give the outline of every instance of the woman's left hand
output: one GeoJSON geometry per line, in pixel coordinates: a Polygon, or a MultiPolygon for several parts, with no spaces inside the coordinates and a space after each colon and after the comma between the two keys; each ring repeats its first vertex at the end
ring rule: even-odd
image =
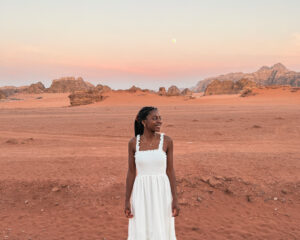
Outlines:
{"type": "Polygon", "coordinates": [[[178,203],[178,201],[177,200],[173,200],[172,203],[172,215],[173,217],[177,217],[179,214],[180,209],[178,203]]]}

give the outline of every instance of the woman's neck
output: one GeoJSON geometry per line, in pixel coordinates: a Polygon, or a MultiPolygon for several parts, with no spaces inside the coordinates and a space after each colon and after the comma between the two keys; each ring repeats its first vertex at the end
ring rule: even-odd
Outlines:
{"type": "Polygon", "coordinates": [[[156,134],[155,130],[154,132],[153,132],[145,129],[143,135],[146,139],[151,139],[155,138],[156,134]]]}

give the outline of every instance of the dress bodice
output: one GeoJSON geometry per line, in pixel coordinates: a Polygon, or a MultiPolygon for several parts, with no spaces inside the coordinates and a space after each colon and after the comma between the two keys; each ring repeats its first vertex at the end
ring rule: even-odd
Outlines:
{"type": "Polygon", "coordinates": [[[164,133],[160,133],[160,141],[159,145],[157,149],[145,150],[141,151],[139,150],[140,140],[140,135],[137,135],[136,141],[136,145],[135,160],[137,172],[138,175],[157,175],[166,174],[167,161],[167,157],[166,153],[163,149],[164,133]]]}

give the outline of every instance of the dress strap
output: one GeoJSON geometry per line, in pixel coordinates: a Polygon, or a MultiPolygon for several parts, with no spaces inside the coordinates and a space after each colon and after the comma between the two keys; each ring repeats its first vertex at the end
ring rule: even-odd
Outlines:
{"type": "Polygon", "coordinates": [[[136,151],[139,151],[140,139],[140,135],[138,134],[136,138],[136,151]]]}
{"type": "Polygon", "coordinates": [[[162,150],[163,148],[163,144],[164,136],[163,138],[164,134],[165,133],[161,133],[160,135],[160,139],[159,148],[160,149],[162,150]]]}

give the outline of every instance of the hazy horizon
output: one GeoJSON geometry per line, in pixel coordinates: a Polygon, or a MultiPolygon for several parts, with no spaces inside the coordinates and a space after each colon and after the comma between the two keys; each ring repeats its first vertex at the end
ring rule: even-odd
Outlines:
{"type": "Polygon", "coordinates": [[[59,2],[47,1],[33,1],[1,0],[0,5],[0,30],[3,36],[0,40],[0,86],[21,86],[40,81],[48,88],[53,79],[69,76],[80,77],[94,84],[104,84],[116,89],[124,89],[134,85],[142,88],[157,89],[161,86],[167,87],[175,85],[181,88],[195,86],[197,82],[205,78],[233,72],[253,72],[265,65],[270,66],[280,62],[292,71],[300,71],[300,31],[298,27],[300,20],[298,13],[300,2],[295,0],[281,1],[272,0],[244,2],[235,0],[213,0],[209,2],[193,1],[140,1],[130,0],[102,1],[90,0],[85,2],[64,0],[59,2]]]}

